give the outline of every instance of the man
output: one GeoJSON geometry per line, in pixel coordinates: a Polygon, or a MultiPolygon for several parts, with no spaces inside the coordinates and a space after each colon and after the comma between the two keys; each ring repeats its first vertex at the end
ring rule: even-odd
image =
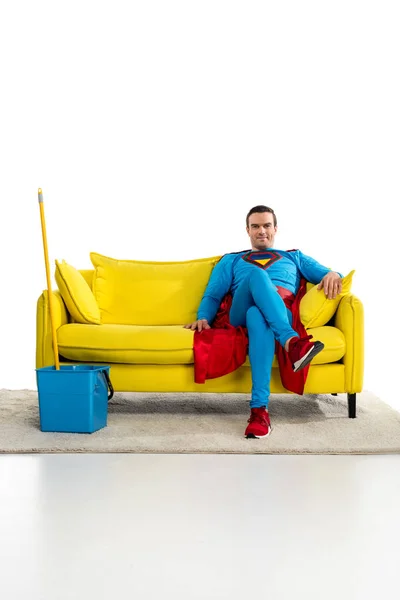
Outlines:
{"type": "Polygon", "coordinates": [[[301,338],[292,327],[292,315],[278,290],[295,295],[299,288],[301,276],[315,284],[331,299],[342,291],[341,273],[334,272],[298,250],[286,251],[274,249],[274,242],[277,231],[277,219],[273,209],[263,205],[252,207],[246,218],[246,230],[250,238],[252,250],[225,254],[214,268],[198,310],[196,322],[184,326],[193,330],[209,329],[217,313],[222,299],[229,291],[232,295],[232,303],[229,314],[230,324],[236,327],[242,326],[247,328],[249,344],[249,358],[252,376],[251,413],[245,433],[246,438],[262,438],[270,435],[271,427],[268,409],[271,372],[275,351],[275,339],[288,354],[294,372],[306,367],[325,346],[319,341],[310,341],[311,336],[301,338]]]}

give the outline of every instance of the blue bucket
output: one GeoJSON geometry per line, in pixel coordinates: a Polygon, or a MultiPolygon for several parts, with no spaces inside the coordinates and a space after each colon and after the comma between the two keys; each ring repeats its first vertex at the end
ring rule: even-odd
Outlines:
{"type": "Polygon", "coordinates": [[[109,374],[110,366],[84,365],[61,365],[59,371],[53,366],[36,369],[39,403],[40,425],[41,431],[52,432],[91,433],[107,426],[108,402],[114,393],[109,374]]]}

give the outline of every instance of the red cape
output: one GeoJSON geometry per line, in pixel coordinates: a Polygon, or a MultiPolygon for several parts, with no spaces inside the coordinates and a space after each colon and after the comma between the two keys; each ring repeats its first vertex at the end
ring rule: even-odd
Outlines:
{"type": "MultiPolygon", "coordinates": [[[[230,373],[243,365],[246,359],[248,348],[248,341],[247,328],[241,326],[233,327],[229,322],[229,312],[232,302],[232,296],[229,292],[223,299],[211,328],[200,332],[196,330],[194,334],[194,367],[196,383],[204,383],[206,379],[213,379],[230,373]]],[[[276,340],[275,349],[279,366],[282,384],[287,390],[301,395],[304,391],[304,387],[309,369],[309,365],[298,372],[294,373],[287,352],[276,340]]],[[[300,302],[306,291],[306,280],[302,277],[299,289],[296,296],[286,289],[276,285],[278,292],[293,315],[292,327],[302,338],[308,334],[300,320],[299,308],[300,302]]]]}

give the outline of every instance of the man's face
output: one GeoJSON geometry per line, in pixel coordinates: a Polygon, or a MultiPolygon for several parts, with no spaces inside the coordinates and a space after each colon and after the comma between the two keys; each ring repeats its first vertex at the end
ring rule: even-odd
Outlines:
{"type": "Polygon", "coordinates": [[[249,225],[246,229],[251,241],[252,249],[256,251],[274,247],[274,241],[277,231],[277,227],[274,227],[274,218],[272,214],[268,212],[261,213],[254,213],[249,216],[249,225]]]}

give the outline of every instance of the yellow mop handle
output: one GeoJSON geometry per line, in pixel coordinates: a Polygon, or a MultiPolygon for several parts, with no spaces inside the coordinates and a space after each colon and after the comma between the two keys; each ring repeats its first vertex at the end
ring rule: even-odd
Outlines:
{"type": "Polygon", "coordinates": [[[54,314],[54,308],[53,304],[54,300],[52,292],[49,262],[46,229],[42,191],[40,187],[38,191],[38,196],[40,211],[41,222],[43,242],[45,261],[48,293],[52,334],[53,348],[55,359],[55,367],[58,371],[60,367],[59,362],[57,338],[56,334],[54,314]]]}

